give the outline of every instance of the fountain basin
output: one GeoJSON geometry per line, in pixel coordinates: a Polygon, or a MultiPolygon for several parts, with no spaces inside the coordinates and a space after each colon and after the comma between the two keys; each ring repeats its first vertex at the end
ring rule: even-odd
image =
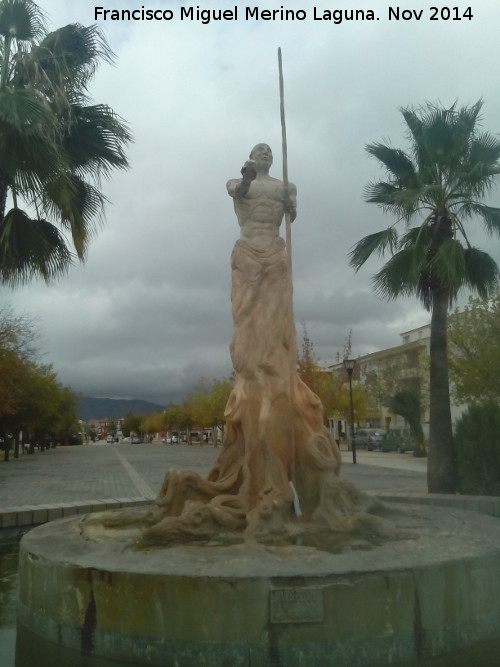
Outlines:
{"type": "Polygon", "coordinates": [[[500,522],[494,518],[464,511],[393,504],[391,518],[403,532],[399,539],[374,546],[357,539],[345,544],[342,553],[331,553],[321,548],[295,544],[265,545],[253,543],[180,545],[169,548],[135,549],[136,529],[86,532],[81,516],[64,518],[36,528],[23,537],[20,547],[19,623],[37,635],[81,653],[149,665],[228,667],[259,665],[294,667],[313,664],[318,667],[336,664],[367,666],[412,662],[466,648],[500,635],[500,522]]]}

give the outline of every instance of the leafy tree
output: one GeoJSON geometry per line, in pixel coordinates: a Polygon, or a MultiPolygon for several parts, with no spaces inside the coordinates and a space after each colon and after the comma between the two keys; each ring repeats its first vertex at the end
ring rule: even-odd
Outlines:
{"type": "Polygon", "coordinates": [[[426,455],[425,439],[421,422],[421,412],[420,399],[416,392],[409,390],[404,390],[398,392],[392,396],[389,402],[389,407],[394,413],[402,416],[409,425],[411,431],[416,440],[416,444],[414,450],[414,456],[422,457],[426,455]]]}
{"type": "Polygon", "coordinates": [[[192,444],[192,438],[191,431],[196,422],[195,413],[196,406],[195,406],[191,396],[188,396],[179,407],[179,429],[187,432],[187,440],[188,444],[192,444]]]}
{"type": "Polygon", "coordinates": [[[198,381],[194,390],[180,406],[177,414],[188,429],[194,426],[202,428],[210,426],[212,429],[214,446],[216,446],[217,430],[219,428],[223,431],[225,423],[224,411],[232,388],[232,382],[224,378],[219,380],[214,380],[209,384],[205,378],[201,377],[198,381]]]}
{"type": "Polygon", "coordinates": [[[316,356],[314,352],[314,347],[313,343],[309,337],[306,325],[304,323],[303,328],[303,334],[301,352],[298,356],[297,365],[297,370],[300,377],[305,384],[313,391],[315,391],[314,386],[317,384],[318,368],[316,361],[316,356]]]}
{"type": "Polygon", "coordinates": [[[471,405],[458,421],[456,427],[456,450],[458,489],[459,493],[478,495],[500,495],[500,407],[496,401],[488,400],[484,402],[471,405]]]}
{"type": "MultiPolygon", "coordinates": [[[[0,431],[5,434],[7,432],[12,433],[17,439],[17,434],[21,431],[31,439],[42,439],[49,436],[57,438],[70,434],[74,431],[77,420],[77,396],[68,388],[61,385],[50,365],[40,365],[31,361],[23,362],[18,356],[14,365],[6,368],[4,362],[7,356],[0,355],[0,374],[2,378],[0,385],[0,431]],[[6,401],[2,400],[6,391],[9,395],[6,401]]],[[[16,447],[15,456],[19,455],[16,447]]],[[[8,357],[12,357],[12,352],[8,357]]]]}
{"type": "Polygon", "coordinates": [[[32,0],[1,0],[0,5],[0,282],[11,285],[27,282],[36,275],[48,281],[66,271],[72,262],[73,254],[62,232],[69,231],[78,259],[84,260],[89,240],[102,217],[105,198],[100,189],[101,179],[110,175],[112,169],[128,167],[124,150],[131,137],[123,122],[108,105],[92,103],[88,96],[88,88],[101,61],[112,63],[114,55],[97,26],[68,25],[53,32],[47,32],[44,13],[32,0]],[[13,207],[6,212],[8,192],[12,198],[13,207]],[[30,212],[23,210],[23,202],[30,212]]]}
{"type": "Polygon", "coordinates": [[[77,420],[77,397],[70,389],[61,385],[51,365],[39,363],[37,359],[39,352],[37,344],[38,340],[38,331],[33,321],[27,316],[17,316],[9,306],[0,307],[0,438],[12,433],[16,441],[15,456],[18,456],[18,435],[20,431],[41,438],[49,436],[59,436],[64,433],[73,431],[77,420]]]}
{"type": "Polygon", "coordinates": [[[393,354],[386,354],[380,357],[373,355],[373,359],[365,363],[363,371],[363,382],[367,390],[378,406],[389,407],[389,403],[393,395],[399,391],[412,390],[419,398],[422,410],[428,407],[429,395],[428,381],[429,359],[426,347],[417,344],[405,351],[398,350],[393,354]]]}
{"type": "MultiPolygon", "coordinates": [[[[16,352],[0,347],[0,438],[5,440],[8,434],[13,436],[16,432],[15,425],[16,418],[21,406],[21,400],[22,394],[20,390],[20,386],[23,380],[25,373],[25,364],[16,352]]],[[[10,447],[5,449],[5,460],[8,460],[8,454],[10,447]]]]}
{"type": "Polygon", "coordinates": [[[163,414],[163,424],[166,430],[169,431],[175,430],[180,428],[180,424],[182,420],[180,412],[181,412],[179,405],[171,402],[166,408],[163,414]]]}
{"type": "Polygon", "coordinates": [[[225,408],[232,386],[232,381],[224,378],[217,380],[213,380],[209,385],[204,378],[200,378],[193,392],[180,404],[170,403],[162,414],[163,425],[167,431],[178,430],[189,430],[194,426],[204,427],[211,426],[213,433],[213,443],[216,447],[217,429],[224,430],[225,420],[224,414],[225,408]]]}
{"type": "Polygon", "coordinates": [[[427,455],[421,423],[422,413],[428,407],[429,395],[428,381],[429,367],[429,356],[425,347],[417,343],[409,345],[407,350],[398,349],[394,354],[378,357],[375,353],[372,360],[365,365],[363,375],[363,383],[376,409],[384,406],[396,414],[401,414],[411,426],[411,420],[407,418],[408,411],[405,407],[406,403],[402,404],[404,413],[394,409],[394,405],[400,407],[400,402],[393,403],[394,396],[401,395],[411,394],[410,403],[417,401],[418,405],[413,406],[409,411],[410,415],[417,414],[418,408],[418,428],[412,429],[419,445],[413,450],[416,456],[427,455]]]}
{"type": "Polygon", "coordinates": [[[184,411],[190,413],[190,426],[196,425],[201,428],[211,423],[211,407],[210,403],[209,386],[204,378],[200,378],[197,383],[195,388],[183,403],[184,411]]]}
{"type": "Polygon", "coordinates": [[[122,423],[122,431],[124,435],[128,437],[132,432],[139,434],[141,431],[141,415],[136,415],[129,412],[125,417],[122,423]]]}
{"type": "Polygon", "coordinates": [[[45,430],[56,439],[63,434],[72,435],[79,430],[78,425],[78,412],[79,400],[77,394],[68,387],[62,385],[61,383],[57,382],[57,395],[54,409],[52,413],[49,417],[49,424],[45,430]]]}
{"type": "Polygon", "coordinates": [[[211,423],[213,427],[213,443],[215,447],[217,444],[217,435],[216,428],[217,428],[224,433],[225,421],[225,410],[233,385],[233,381],[227,378],[223,378],[218,380],[214,380],[210,392],[211,418],[211,423]]]}
{"type": "MultiPolygon", "coordinates": [[[[342,418],[349,422],[351,418],[349,380],[347,372],[343,366],[339,367],[334,373],[327,371],[317,364],[317,358],[314,351],[314,345],[308,334],[306,326],[304,324],[302,347],[301,352],[298,357],[297,368],[300,377],[320,399],[323,406],[325,420],[335,414],[336,418],[342,418]]],[[[369,396],[364,386],[359,383],[359,366],[355,372],[354,381],[352,389],[353,397],[353,410],[355,423],[365,418],[369,405],[369,396]]],[[[345,341],[342,354],[345,359],[351,355],[351,340],[352,332],[350,331],[345,341]]],[[[337,354],[337,363],[341,355],[337,354]]]]}
{"type": "Polygon", "coordinates": [[[38,366],[31,369],[32,375],[30,382],[23,395],[23,409],[18,414],[20,428],[41,439],[50,436],[57,439],[66,439],[77,431],[77,412],[78,400],[76,395],[69,388],[65,387],[57,380],[57,376],[53,371],[51,366],[38,366]]]}
{"type": "Polygon", "coordinates": [[[33,319],[26,315],[17,315],[10,305],[2,305],[0,308],[0,349],[7,349],[18,354],[21,359],[26,360],[32,360],[38,356],[39,352],[39,338],[38,329],[33,319]]]}
{"type": "Polygon", "coordinates": [[[115,421],[111,420],[106,423],[106,429],[107,435],[111,435],[114,439],[116,437],[117,429],[117,425],[115,421]]]}
{"type": "Polygon", "coordinates": [[[367,152],[378,160],[388,173],[385,181],[370,183],[366,189],[366,200],[395,215],[397,221],[385,230],[368,235],[356,244],[350,254],[351,265],[358,271],[372,255],[391,254],[390,260],[374,275],[374,287],[383,297],[394,298],[400,296],[417,295],[431,314],[430,361],[430,423],[428,473],[428,487],[431,492],[454,492],[456,487],[449,388],[447,350],[447,326],[448,308],[461,288],[468,288],[484,296],[498,281],[498,266],[489,254],[472,246],[465,223],[479,219],[488,235],[500,235],[500,209],[485,204],[483,200],[494,184],[500,171],[500,139],[478,128],[482,100],[471,106],[445,108],[429,105],[418,110],[407,108],[401,110],[407,126],[411,146],[408,152],[379,143],[367,145],[367,152]],[[401,234],[396,229],[401,221],[406,227],[401,234]]]}
{"type": "Polygon", "coordinates": [[[457,403],[468,403],[487,400],[500,401],[500,349],[498,345],[500,338],[500,290],[496,289],[487,297],[469,298],[468,304],[462,312],[456,311],[450,319],[449,338],[450,343],[449,356],[451,386],[453,397],[457,403]]]}
{"type": "Polygon", "coordinates": [[[161,430],[163,426],[163,414],[159,412],[155,412],[153,413],[149,413],[142,415],[140,426],[141,433],[145,435],[149,436],[161,430]]]}
{"type": "MultiPolygon", "coordinates": [[[[361,384],[353,383],[352,387],[354,422],[355,424],[366,418],[369,409],[370,401],[369,395],[365,387],[361,384]]],[[[351,421],[350,400],[350,394],[348,380],[341,384],[335,396],[335,401],[334,405],[336,414],[340,415],[344,419],[349,422],[351,421]]]]}
{"type": "Polygon", "coordinates": [[[193,411],[194,421],[201,426],[211,426],[214,447],[217,445],[217,429],[224,431],[225,421],[224,412],[233,384],[230,380],[224,378],[219,380],[213,380],[211,384],[207,385],[202,379],[199,383],[194,395],[191,398],[191,406],[193,411]]]}
{"type": "Polygon", "coordinates": [[[342,390],[342,384],[344,378],[340,379],[325,369],[318,365],[317,357],[314,351],[314,345],[308,334],[307,327],[303,324],[303,335],[301,351],[298,356],[297,365],[297,372],[302,380],[320,399],[323,405],[325,418],[331,415],[333,411],[337,408],[336,401],[338,395],[342,390]]]}

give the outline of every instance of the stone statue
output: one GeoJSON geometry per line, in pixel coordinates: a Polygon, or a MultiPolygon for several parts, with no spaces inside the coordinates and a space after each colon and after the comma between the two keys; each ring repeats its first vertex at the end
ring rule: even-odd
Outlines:
{"type": "Polygon", "coordinates": [[[234,207],[241,230],[241,238],[256,250],[267,250],[279,239],[279,229],[286,209],[290,214],[292,223],[296,216],[296,187],[292,184],[288,183],[288,192],[285,194],[283,182],[269,176],[269,171],[273,161],[271,149],[267,144],[257,144],[250,153],[250,160],[245,163],[241,171],[242,179],[231,179],[227,184],[228,193],[234,200],[234,207]]]}
{"type": "MultiPolygon", "coordinates": [[[[312,530],[351,530],[353,526],[367,523],[365,509],[371,502],[350,484],[339,479],[341,459],[337,445],[324,425],[323,407],[318,397],[302,382],[296,370],[295,328],[292,312],[292,282],[287,267],[286,246],[278,232],[285,212],[294,220],[296,216],[296,187],[290,184],[286,193],[284,183],[268,175],[273,159],[268,144],[256,144],[241,171],[242,177],[227,183],[241,231],[231,257],[233,334],[230,349],[235,375],[235,382],[225,410],[226,426],[222,449],[213,468],[206,479],[191,471],[168,470],[154,507],[138,520],[150,525],[143,534],[143,541],[166,544],[195,539],[208,539],[226,532],[243,534],[246,539],[271,540],[312,530]]],[[[123,513],[106,521],[109,526],[134,520],[132,516],[123,513]]],[[[376,529],[391,532],[388,524],[378,518],[376,529]]]]}

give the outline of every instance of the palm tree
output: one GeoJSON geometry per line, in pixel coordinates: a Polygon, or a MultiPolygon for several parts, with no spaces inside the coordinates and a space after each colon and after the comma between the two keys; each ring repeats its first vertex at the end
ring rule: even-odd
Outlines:
{"type": "Polygon", "coordinates": [[[0,282],[11,285],[28,282],[32,277],[40,276],[49,281],[67,270],[73,261],[72,245],[79,260],[84,261],[89,240],[103,216],[105,197],[99,189],[102,177],[107,177],[114,168],[128,167],[124,150],[131,137],[124,122],[105,104],[92,104],[88,96],[88,87],[100,61],[113,62],[113,53],[97,27],[71,24],[49,33],[46,29],[45,14],[32,0],[1,0],[0,5],[0,282]],[[8,193],[12,199],[12,209],[6,210],[8,193]],[[65,237],[65,232],[72,238],[69,242],[65,237]]]}
{"type": "Polygon", "coordinates": [[[430,423],[428,465],[428,487],[430,492],[450,493],[455,491],[455,480],[447,353],[447,320],[448,308],[462,288],[468,288],[484,296],[498,280],[499,268],[490,255],[471,244],[465,224],[479,219],[488,235],[500,235],[500,209],[486,205],[483,200],[492,188],[500,172],[500,140],[492,134],[478,130],[482,100],[471,106],[458,108],[456,104],[449,109],[428,104],[419,110],[401,108],[411,144],[409,153],[378,143],[368,145],[365,150],[385,167],[387,175],[386,181],[369,183],[366,189],[366,201],[378,204],[384,211],[395,214],[397,220],[388,229],[366,236],[356,244],[350,254],[350,262],[357,272],[372,254],[382,256],[389,251],[391,257],[374,277],[375,289],[385,298],[395,298],[401,295],[417,295],[431,314],[430,361],[430,423]],[[403,230],[397,231],[398,223],[403,223],[403,230]]]}

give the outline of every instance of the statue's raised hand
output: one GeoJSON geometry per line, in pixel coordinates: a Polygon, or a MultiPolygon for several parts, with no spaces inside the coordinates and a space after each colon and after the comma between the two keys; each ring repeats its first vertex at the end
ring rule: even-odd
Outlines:
{"type": "Polygon", "coordinates": [[[254,160],[246,161],[241,170],[242,177],[245,183],[249,183],[256,178],[257,172],[256,164],[254,160]]]}

